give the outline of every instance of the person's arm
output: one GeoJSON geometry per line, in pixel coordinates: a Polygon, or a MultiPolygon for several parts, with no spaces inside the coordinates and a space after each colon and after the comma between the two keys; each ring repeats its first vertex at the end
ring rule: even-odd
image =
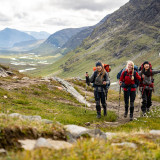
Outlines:
{"type": "Polygon", "coordinates": [[[121,87],[123,80],[124,82],[124,72],[126,71],[123,71],[120,77],[119,84],[121,87]]]}
{"type": "Polygon", "coordinates": [[[88,72],[86,75],[86,82],[87,84],[92,83],[94,83],[95,77],[95,71],[90,78],[88,75],[88,72]]]}
{"type": "Polygon", "coordinates": [[[160,73],[160,70],[152,70],[152,74],[154,74],[152,75],[160,73]]]}
{"type": "Polygon", "coordinates": [[[136,78],[140,81],[141,81],[141,77],[138,73],[137,71],[136,74],[136,78]]]}

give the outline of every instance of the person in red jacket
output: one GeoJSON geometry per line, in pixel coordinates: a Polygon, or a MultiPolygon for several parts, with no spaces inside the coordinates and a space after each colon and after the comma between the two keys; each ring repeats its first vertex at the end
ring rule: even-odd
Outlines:
{"type": "Polygon", "coordinates": [[[130,97],[130,118],[131,122],[133,120],[134,104],[135,99],[136,95],[136,88],[138,87],[135,82],[138,80],[139,81],[141,81],[141,77],[139,76],[138,72],[134,71],[134,63],[132,61],[128,61],[127,63],[126,70],[122,72],[119,82],[119,84],[122,88],[123,86],[124,94],[125,110],[124,117],[126,118],[128,114],[129,100],[130,97]]]}

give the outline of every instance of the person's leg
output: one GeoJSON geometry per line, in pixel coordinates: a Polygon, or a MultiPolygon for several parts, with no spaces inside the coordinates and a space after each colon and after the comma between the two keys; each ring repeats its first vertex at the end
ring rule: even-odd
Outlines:
{"type": "Polygon", "coordinates": [[[128,91],[124,91],[124,98],[125,106],[125,110],[124,117],[126,118],[128,114],[128,109],[129,99],[129,95],[128,91]]]}
{"type": "Polygon", "coordinates": [[[131,122],[133,119],[134,107],[134,103],[136,95],[136,91],[131,91],[130,94],[130,118],[131,122]]]}
{"type": "Polygon", "coordinates": [[[100,100],[100,95],[98,91],[94,91],[94,95],[96,104],[97,118],[100,118],[101,117],[101,113],[100,100]]]}
{"type": "Polygon", "coordinates": [[[105,117],[107,115],[107,111],[106,98],[105,92],[101,92],[101,103],[103,108],[104,114],[105,117]]]}
{"type": "Polygon", "coordinates": [[[147,92],[146,94],[147,90],[144,89],[142,92],[142,104],[141,109],[143,113],[144,116],[146,112],[147,100],[147,92]]]}
{"type": "Polygon", "coordinates": [[[150,109],[150,107],[152,104],[151,98],[152,96],[152,90],[148,90],[147,95],[146,93],[147,99],[147,104],[146,109],[148,113],[150,109]]]}

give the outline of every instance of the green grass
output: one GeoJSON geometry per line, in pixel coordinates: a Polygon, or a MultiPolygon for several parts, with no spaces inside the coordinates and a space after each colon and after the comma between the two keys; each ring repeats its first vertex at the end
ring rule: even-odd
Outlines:
{"type": "Polygon", "coordinates": [[[129,135],[131,136],[125,135],[121,135],[117,136],[112,139],[107,141],[101,140],[92,140],[88,139],[80,140],[70,149],[62,150],[58,150],[44,149],[37,149],[32,151],[28,151],[18,152],[15,156],[15,153],[9,153],[9,154],[6,158],[2,158],[7,160],[10,159],[17,160],[15,159],[24,160],[50,160],[54,159],[69,160],[95,160],[99,159],[110,160],[116,159],[114,160],[128,160],[132,159],[137,160],[145,160],[143,159],[152,160],[154,159],[157,160],[160,158],[160,152],[159,154],[160,147],[159,145],[160,137],[155,137],[148,134],[142,134],[138,135],[134,134],[129,135]],[[112,143],[120,143],[123,142],[128,142],[136,144],[137,148],[131,148],[127,146],[113,146],[112,143]]]}
{"type": "Polygon", "coordinates": [[[0,104],[1,112],[7,113],[6,112],[8,111],[10,113],[15,113],[13,112],[20,113],[26,115],[39,115],[46,119],[54,120],[58,121],[63,124],[73,124],[82,125],[84,126],[86,122],[94,123],[97,122],[106,120],[107,121],[115,121],[117,117],[115,113],[109,111],[107,117],[100,119],[100,120],[96,118],[96,111],[89,110],[87,109],[85,114],[85,109],[83,104],[81,104],[73,97],[68,93],[64,91],[54,88],[50,91],[45,83],[41,85],[33,85],[29,88],[22,88],[17,90],[7,91],[3,89],[0,89],[0,104]],[[9,97],[6,99],[3,97],[5,96],[9,97]]]}

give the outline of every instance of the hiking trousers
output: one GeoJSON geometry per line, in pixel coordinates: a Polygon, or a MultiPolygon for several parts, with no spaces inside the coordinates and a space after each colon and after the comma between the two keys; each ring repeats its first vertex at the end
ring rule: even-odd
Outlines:
{"type": "Polygon", "coordinates": [[[101,112],[101,108],[100,103],[101,101],[102,106],[105,112],[106,110],[106,96],[104,91],[100,92],[99,92],[95,90],[94,93],[94,95],[96,103],[96,108],[97,112],[101,112]]]}
{"type": "Polygon", "coordinates": [[[149,109],[152,104],[151,98],[152,96],[152,90],[143,89],[145,90],[143,90],[142,99],[142,104],[141,108],[142,112],[150,111],[149,110],[149,109]]]}
{"type": "Polygon", "coordinates": [[[136,95],[136,91],[124,91],[124,95],[125,107],[125,111],[126,115],[128,112],[129,102],[129,98],[130,100],[130,118],[133,118],[134,107],[134,103],[136,95]]]}

